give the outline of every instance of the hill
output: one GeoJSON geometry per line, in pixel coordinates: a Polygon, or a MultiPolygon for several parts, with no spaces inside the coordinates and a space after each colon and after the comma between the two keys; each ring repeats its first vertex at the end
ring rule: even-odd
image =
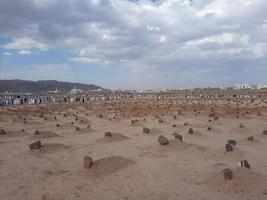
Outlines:
{"type": "Polygon", "coordinates": [[[78,89],[81,89],[85,91],[90,90],[94,90],[103,89],[102,87],[92,84],[86,84],[76,83],[64,82],[52,80],[44,80],[36,81],[20,80],[17,79],[13,80],[0,80],[0,93],[2,93],[8,91],[8,92],[29,93],[41,92],[54,91],[57,89],[59,91],[69,91],[75,87],[78,89]]]}

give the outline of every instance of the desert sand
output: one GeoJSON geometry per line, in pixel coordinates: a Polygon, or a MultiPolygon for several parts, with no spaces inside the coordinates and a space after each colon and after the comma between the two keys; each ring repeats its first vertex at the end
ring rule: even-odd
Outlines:
{"type": "Polygon", "coordinates": [[[262,199],[267,199],[267,135],[262,134],[267,128],[267,108],[265,102],[256,101],[232,102],[212,101],[158,100],[137,99],[127,100],[86,103],[35,105],[4,108],[0,111],[0,169],[0,200],[66,200],[105,199],[114,200],[125,199],[140,200],[144,199],[153,200],[179,199],[196,200],[215,199],[219,200],[262,199]],[[225,180],[222,171],[225,167],[233,170],[233,180],[225,180]],[[93,160],[92,168],[86,170],[83,165],[84,156],[90,156],[93,160]],[[229,139],[235,140],[237,144],[233,146],[233,151],[226,152],[225,145],[229,139]],[[30,150],[29,145],[39,139],[42,144],[41,148],[36,150],[30,150]],[[170,142],[166,145],[160,145],[157,138],[161,135],[165,136],[170,142]],[[251,164],[250,169],[238,166],[238,162],[245,159],[251,164]],[[174,131],[182,135],[183,141],[178,140],[173,135],[174,131]],[[143,133],[144,126],[150,129],[149,133],[143,133]],[[193,129],[193,134],[188,134],[189,127],[193,129]],[[105,136],[104,132],[111,132],[111,136],[105,136]],[[246,140],[249,136],[253,137],[253,141],[246,140]],[[37,129],[39,133],[35,134],[37,129]]]}

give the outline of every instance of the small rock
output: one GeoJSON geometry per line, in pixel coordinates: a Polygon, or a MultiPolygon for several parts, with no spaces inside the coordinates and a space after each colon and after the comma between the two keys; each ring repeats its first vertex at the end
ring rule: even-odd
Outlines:
{"type": "Polygon", "coordinates": [[[264,130],[262,134],[265,135],[267,135],[267,130],[264,130]]]}
{"type": "Polygon", "coordinates": [[[85,156],[84,159],[84,168],[86,169],[90,169],[92,167],[93,163],[93,161],[91,157],[89,156],[85,156]]]}
{"type": "Polygon", "coordinates": [[[249,141],[254,141],[254,137],[250,136],[246,139],[249,141]]]}
{"type": "Polygon", "coordinates": [[[91,129],[91,125],[87,125],[87,128],[90,129],[91,129]]]}
{"type": "Polygon", "coordinates": [[[75,127],[76,132],[77,131],[80,131],[80,128],[79,127],[75,127]]]}
{"type": "Polygon", "coordinates": [[[195,131],[191,128],[189,128],[188,132],[189,134],[193,134],[194,132],[195,131]]]}
{"type": "Polygon", "coordinates": [[[150,129],[145,127],[143,127],[143,133],[149,134],[150,133],[150,129]]]}
{"type": "Polygon", "coordinates": [[[213,118],[215,122],[216,121],[218,120],[218,116],[214,116],[213,118]]]}
{"type": "Polygon", "coordinates": [[[241,160],[239,163],[240,168],[241,167],[245,167],[249,169],[250,169],[250,165],[247,160],[241,160]]]}
{"type": "Polygon", "coordinates": [[[111,137],[112,135],[112,133],[110,132],[106,132],[105,131],[104,136],[111,137]]]}
{"type": "Polygon", "coordinates": [[[181,141],[183,141],[183,136],[177,133],[172,134],[174,135],[174,138],[179,139],[181,141]]]}
{"type": "Polygon", "coordinates": [[[173,123],[172,127],[176,127],[178,125],[174,124],[173,123]]]}
{"type": "Polygon", "coordinates": [[[40,149],[41,147],[41,141],[37,140],[39,141],[37,141],[29,145],[29,148],[32,150],[40,149]]]}
{"type": "Polygon", "coordinates": [[[233,148],[231,144],[227,143],[225,146],[225,150],[228,152],[233,151],[233,148]]]}
{"type": "Polygon", "coordinates": [[[0,129],[0,135],[5,135],[6,133],[4,129],[0,129]]]}
{"type": "Polygon", "coordinates": [[[159,123],[163,123],[163,119],[159,119],[158,121],[159,123]]]}
{"type": "Polygon", "coordinates": [[[213,129],[210,127],[208,127],[207,130],[209,130],[209,131],[213,129]]]}
{"type": "Polygon", "coordinates": [[[40,131],[39,130],[35,130],[34,133],[36,135],[40,134],[40,131]]]}
{"type": "Polygon", "coordinates": [[[224,169],[223,168],[224,179],[227,180],[232,180],[233,178],[233,171],[228,168],[224,169]]]}
{"type": "Polygon", "coordinates": [[[231,139],[227,141],[229,142],[228,143],[232,145],[236,145],[236,141],[231,139]]]}
{"type": "Polygon", "coordinates": [[[170,143],[169,142],[167,138],[162,135],[161,134],[158,138],[158,142],[162,145],[166,145],[170,143]]]}

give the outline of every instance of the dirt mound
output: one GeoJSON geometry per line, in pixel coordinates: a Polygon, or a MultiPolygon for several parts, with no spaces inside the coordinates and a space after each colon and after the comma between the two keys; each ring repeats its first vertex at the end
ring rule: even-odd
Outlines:
{"type": "Polygon", "coordinates": [[[112,142],[120,141],[124,140],[129,139],[128,137],[123,135],[124,134],[118,133],[112,133],[111,136],[105,136],[99,139],[96,140],[99,142],[105,143],[112,142]]]}
{"type": "Polygon", "coordinates": [[[136,127],[141,127],[145,124],[139,120],[137,121],[131,122],[131,125],[129,126],[136,127]]]}
{"type": "Polygon", "coordinates": [[[146,156],[151,157],[165,157],[169,154],[167,153],[175,152],[180,153],[178,152],[183,152],[190,149],[190,152],[192,149],[201,150],[201,148],[195,145],[191,144],[187,144],[177,139],[173,139],[175,140],[169,140],[169,144],[167,145],[163,145],[157,144],[148,146],[144,148],[141,148],[142,151],[140,155],[146,157],[146,156]]]}
{"type": "Polygon", "coordinates": [[[42,144],[41,148],[38,150],[32,151],[35,153],[53,153],[57,151],[68,149],[70,149],[70,146],[64,145],[65,144],[55,143],[52,143],[48,144],[42,144]]]}
{"type": "Polygon", "coordinates": [[[30,134],[26,132],[21,130],[18,130],[14,131],[6,131],[4,135],[0,135],[1,138],[5,138],[16,137],[20,137],[29,135],[30,134]]]}
{"type": "Polygon", "coordinates": [[[264,181],[263,176],[251,170],[244,168],[238,167],[233,170],[233,179],[231,180],[225,180],[222,171],[216,174],[208,181],[211,187],[215,190],[219,192],[230,193],[240,193],[238,192],[246,193],[250,193],[257,192],[261,193],[264,189],[264,181]]]}
{"type": "Polygon", "coordinates": [[[35,139],[33,140],[39,139],[43,139],[57,137],[61,137],[61,136],[54,132],[48,131],[40,131],[40,133],[38,134],[34,134],[30,136],[30,139],[35,139]]]}
{"type": "Polygon", "coordinates": [[[112,157],[108,157],[93,161],[93,165],[92,168],[88,169],[82,169],[80,173],[82,177],[86,178],[87,179],[91,179],[102,178],[110,175],[128,167],[130,165],[134,164],[134,162],[123,157],[119,156],[110,156],[112,157]]]}

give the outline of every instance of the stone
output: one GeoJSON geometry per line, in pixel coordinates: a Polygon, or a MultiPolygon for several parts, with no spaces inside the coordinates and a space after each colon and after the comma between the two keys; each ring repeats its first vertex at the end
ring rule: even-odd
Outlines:
{"type": "Polygon", "coordinates": [[[146,127],[143,127],[143,133],[149,134],[150,133],[150,129],[146,127]]]}
{"type": "Polygon", "coordinates": [[[111,137],[112,135],[112,133],[110,132],[106,132],[105,131],[104,136],[111,137]]]}
{"type": "Polygon", "coordinates": [[[225,146],[225,150],[228,152],[233,151],[233,148],[231,144],[227,143],[225,146]]]}
{"type": "Polygon", "coordinates": [[[92,167],[93,163],[93,161],[91,157],[89,156],[84,156],[84,168],[86,169],[90,169],[92,167]]]}
{"type": "Polygon", "coordinates": [[[76,132],[77,131],[80,131],[80,128],[79,127],[75,127],[76,132]]]}
{"type": "Polygon", "coordinates": [[[176,127],[178,125],[174,124],[173,123],[172,127],[176,127]]]}
{"type": "Polygon", "coordinates": [[[262,134],[265,135],[267,135],[267,130],[264,130],[262,134]]]}
{"type": "Polygon", "coordinates": [[[4,129],[0,129],[0,135],[5,135],[6,133],[4,129]]]}
{"type": "Polygon", "coordinates": [[[227,168],[225,169],[223,169],[224,179],[227,180],[232,180],[233,178],[233,171],[231,169],[227,168]]]}
{"type": "Polygon", "coordinates": [[[39,140],[29,145],[30,150],[36,150],[41,148],[41,141],[39,140]]]}
{"type": "Polygon", "coordinates": [[[60,124],[55,125],[58,127],[60,127],[60,124]]]}
{"type": "Polygon", "coordinates": [[[228,143],[232,145],[236,145],[236,141],[231,139],[227,141],[229,142],[228,143]]]}
{"type": "Polygon", "coordinates": [[[178,140],[183,141],[183,136],[175,132],[173,134],[175,139],[180,139],[178,140]]]}
{"type": "Polygon", "coordinates": [[[246,139],[249,141],[254,141],[254,137],[250,136],[246,139]]]}
{"type": "Polygon", "coordinates": [[[188,132],[189,134],[193,134],[194,132],[195,131],[191,128],[189,128],[188,132]]]}
{"type": "Polygon", "coordinates": [[[239,164],[240,167],[244,167],[248,169],[250,169],[250,165],[248,161],[246,160],[241,160],[239,163],[239,164]]]}
{"type": "Polygon", "coordinates": [[[207,130],[209,130],[209,131],[213,129],[210,127],[208,127],[207,130]]]}
{"type": "Polygon", "coordinates": [[[35,130],[34,133],[36,135],[40,134],[40,131],[39,130],[35,130]]]}
{"type": "Polygon", "coordinates": [[[158,138],[158,140],[159,144],[164,145],[170,144],[169,143],[169,142],[167,138],[162,135],[161,134],[158,138]]]}

